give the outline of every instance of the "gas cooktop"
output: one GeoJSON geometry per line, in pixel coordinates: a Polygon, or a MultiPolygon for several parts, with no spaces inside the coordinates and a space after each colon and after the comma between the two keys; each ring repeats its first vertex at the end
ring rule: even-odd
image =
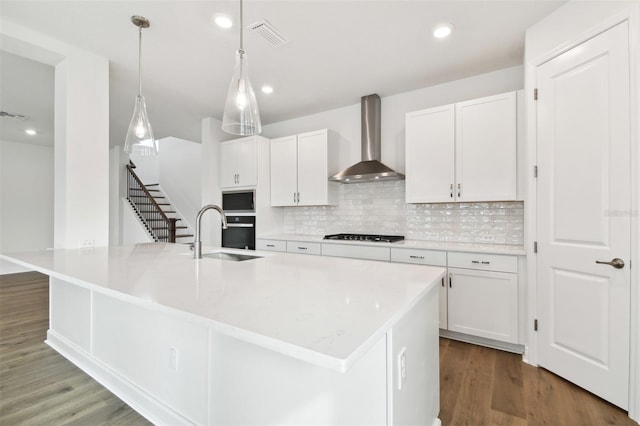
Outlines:
{"type": "Polygon", "coordinates": [[[323,239],[328,240],[349,240],[353,241],[376,242],[381,242],[390,243],[399,241],[404,240],[404,236],[374,235],[376,234],[346,234],[337,234],[325,235],[323,239]]]}

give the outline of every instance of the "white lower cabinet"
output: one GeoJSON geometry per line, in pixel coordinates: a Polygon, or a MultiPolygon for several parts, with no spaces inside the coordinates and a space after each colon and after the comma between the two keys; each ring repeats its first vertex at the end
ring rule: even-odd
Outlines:
{"type": "MultiPolygon", "coordinates": [[[[449,332],[453,332],[517,345],[519,341],[519,304],[518,257],[514,255],[505,255],[467,252],[451,252],[436,250],[354,244],[344,244],[258,239],[255,244],[259,250],[265,250],[318,255],[438,266],[448,268],[448,272],[440,283],[438,324],[444,336],[465,340],[470,338],[449,332]]],[[[475,343],[481,343],[476,339],[471,339],[475,343]]]]}
{"type": "Polygon", "coordinates": [[[514,344],[518,343],[518,289],[517,256],[489,255],[469,253],[450,253],[448,261],[448,330],[452,331],[514,344]],[[494,264],[496,270],[490,270],[494,264]]]}
{"type": "MultiPolygon", "coordinates": [[[[391,248],[391,262],[419,264],[446,267],[447,265],[447,252],[443,251],[426,250],[420,249],[396,248],[391,248]]],[[[440,329],[447,329],[448,325],[448,302],[447,287],[445,278],[442,278],[439,292],[439,309],[438,324],[440,329]]]]}

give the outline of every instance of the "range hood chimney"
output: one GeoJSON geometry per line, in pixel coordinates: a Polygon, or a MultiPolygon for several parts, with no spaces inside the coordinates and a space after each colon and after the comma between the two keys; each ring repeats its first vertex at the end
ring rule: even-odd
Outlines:
{"type": "Polygon", "coordinates": [[[380,97],[376,94],[361,97],[361,161],[351,166],[328,179],[332,181],[349,184],[356,183],[389,180],[400,180],[406,177],[402,174],[394,171],[380,162],[381,156],[381,104],[380,97]]]}

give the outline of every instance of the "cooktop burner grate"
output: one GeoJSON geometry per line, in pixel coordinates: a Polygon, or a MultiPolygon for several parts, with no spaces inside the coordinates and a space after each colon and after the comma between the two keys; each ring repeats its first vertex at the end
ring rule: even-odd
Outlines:
{"type": "Polygon", "coordinates": [[[344,240],[353,241],[376,242],[381,242],[390,243],[404,240],[404,236],[374,235],[376,234],[350,234],[343,233],[337,234],[325,235],[323,239],[328,240],[344,240]]]}

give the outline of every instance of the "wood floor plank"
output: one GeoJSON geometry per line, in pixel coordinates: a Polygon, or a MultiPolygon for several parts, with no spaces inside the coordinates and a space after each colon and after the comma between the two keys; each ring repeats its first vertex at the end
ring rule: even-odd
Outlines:
{"type": "Polygon", "coordinates": [[[450,424],[459,400],[463,382],[469,359],[469,354],[471,353],[472,345],[448,339],[439,339],[447,344],[441,344],[442,349],[440,356],[440,404],[441,408],[439,416],[444,426],[450,424]]]}
{"type": "Polygon", "coordinates": [[[461,392],[459,394],[459,400],[450,423],[450,425],[466,425],[470,426],[490,424],[491,412],[491,399],[494,375],[493,368],[495,356],[495,351],[481,346],[473,346],[470,351],[466,370],[464,375],[461,392]],[[459,401],[465,401],[461,405],[459,401]]]}
{"type": "Polygon", "coordinates": [[[501,351],[495,351],[494,378],[494,382],[491,407],[494,410],[513,416],[526,419],[526,412],[524,402],[523,375],[522,374],[522,361],[518,355],[501,351]]]}

